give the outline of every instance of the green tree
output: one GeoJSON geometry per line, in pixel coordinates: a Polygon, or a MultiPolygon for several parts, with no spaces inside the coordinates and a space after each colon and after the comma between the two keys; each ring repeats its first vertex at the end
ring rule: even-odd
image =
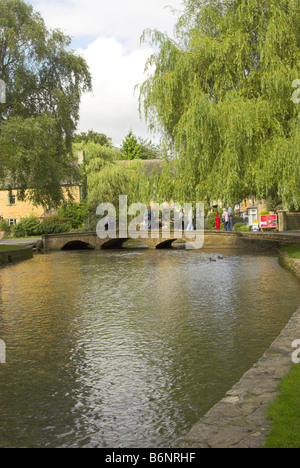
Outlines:
{"type": "Polygon", "coordinates": [[[147,160],[159,159],[162,158],[162,151],[159,145],[154,144],[151,140],[147,139],[138,138],[138,139],[140,146],[140,153],[139,155],[140,159],[147,160]]]}
{"type": "Polygon", "coordinates": [[[300,173],[300,107],[292,101],[292,82],[299,77],[300,61],[300,2],[296,0],[186,0],[184,13],[177,23],[175,41],[159,31],[145,31],[142,39],[151,43],[157,51],[147,61],[147,68],[155,71],[140,87],[140,111],[145,115],[150,128],[159,131],[165,136],[176,155],[175,193],[186,199],[209,199],[238,200],[254,195],[260,198],[278,197],[288,206],[300,207],[299,179],[300,173]]]}
{"type": "Polygon", "coordinates": [[[84,203],[68,203],[60,207],[58,211],[58,215],[67,222],[68,222],[73,229],[77,229],[81,228],[84,224],[88,217],[89,213],[84,203]]]}
{"type": "Polygon", "coordinates": [[[123,141],[121,147],[122,158],[123,160],[127,160],[140,159],[141,153],[141,146],[139,142],[138,143],[138,138],[132,133],[131,129],[123,141]]]}
{"type": "Polygon", "coordinates": [[[63,199],[62,183],[76,180],[79,175],[72,156],[72,142],[79,116],[80,97],[82,93],[91,89],[91,77],[85,60],[70,49],[71,39],[58,30],[48,31],[40,14],[34,11],[32,6],[21,0],[0,0],[0,78],[6,85],[6,102],[0,105],[0,182],[1,186],[15,187],[20,190],[20,197],[25,198],[26,189],[30,190],[30,198],[37,203],[47,206],[60,204],[63,199]]]}
{"type": "Polygon", "coordinates": [[[82,174],[82,178],[86,180],[87,190],[87,205],[90,207],[107,200],[108,194],[103,201],[102,199],[104,191],[108,190],[108,186],[110,178],[106,179],[105,187],[103,184],[106,175],[102,176],[102,172],[112,170],[116,166],[116,162],[121,159],[121,153],[119,148],[107,146],[102,146],[101,144],[90,141],[86,142],[77,143],[73,144],[73,148],[74,158],[80,150],[84,152],[84,162],[81,173],[82,174]]]}
{"type": "Polygon", "coordinates": [[[96,144],[100,144],[102,146],[106,146],[111,147],[112,145],[112,139],[110,138],[106,135],[105,134],[96,132],[92,130],[87,131],[89,132],[83,132],[75,135],[74,140],[75,143],[86,142],[84,143],[93,142],[96,144]]]}

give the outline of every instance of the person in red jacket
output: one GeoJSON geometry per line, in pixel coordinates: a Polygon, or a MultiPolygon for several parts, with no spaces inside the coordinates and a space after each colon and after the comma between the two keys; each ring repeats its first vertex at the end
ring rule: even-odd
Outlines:
{"type": "Polygon", "coordinates": [[[218,212],[216,212],[216,216],[215,220],[216,228],[217,231],[220,231],[220,228],[221,220],[219,216],[218,212]]]}

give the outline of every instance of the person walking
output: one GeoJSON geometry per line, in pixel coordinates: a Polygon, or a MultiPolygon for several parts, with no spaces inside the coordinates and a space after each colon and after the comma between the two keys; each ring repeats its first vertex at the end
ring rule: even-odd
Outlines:
{"type": "Polygon", "coordinates": [[[148,210],[147,210],[144,215],[144,220],[142,229],[145,230],[149,229],[148,228],[148,210]]]}
{"type": "Polygon", "coordinates": [[[188,215],[188,221],[189,221],[188,223],[187,230],[194,230],[193,221],[193,209],[191,208],[188,215]]]}
{"type": "Polygon", "coordinates": [[[177,228],[184,230],[184,211],[182,208],[179,213],[179,227],[177,228]]]}
{"type": "Polygon", "coordinates": [[[233,231],[233,210],[230,205],[231,204],[227,205],[228,213],[229,220],[228,221],[228,229],[229,231],[233,231]]]}
{"type": "Polygon", "coordinates": [[[225,231],[229,231],[229,217],[228,213],[225,208],[223,208],[222,221],[224,225],[225,231]]]}
{"type": "Polygon", "coordinates": [[[151,229],[151,219],[152,217],[151,208],[148,208],[148,213],[147,211],[148,217],[148,229],[151,229]]]}

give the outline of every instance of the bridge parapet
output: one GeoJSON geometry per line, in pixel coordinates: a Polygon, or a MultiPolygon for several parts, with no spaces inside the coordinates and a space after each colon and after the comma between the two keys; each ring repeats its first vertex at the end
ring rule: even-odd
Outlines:
{"type": "MultiPolygon", "coordinates": [[[[228,232],[205,231],[203,248],[210,249],[218,248],[225,249],[239,249],[247,251],[271,249],[275,250],[287,245],[291,245],[296,243],[300,243],[300,235],[293,235],[277,233],[250,233],[228,232]]],[[[108,236],[103,239],[99,238],[96,232],[83,232],[81,233],[72,233],[48,235],[43,236],[43,245],[45,250],[51,251],[84,247],[91,248],[98,250],[113,248],[120,248],[130,237],[119,236],[119,231],[115,237],[108,236]]],[[[197,235],[197,231],[192,231],[180,234],[174,230],[168,233],[160,231],[149,232],[149,237],[136,239],[149,247],[154,249],[171,247],[173,242],[177,240],[185,242],[193,242],[197,235]]]]}

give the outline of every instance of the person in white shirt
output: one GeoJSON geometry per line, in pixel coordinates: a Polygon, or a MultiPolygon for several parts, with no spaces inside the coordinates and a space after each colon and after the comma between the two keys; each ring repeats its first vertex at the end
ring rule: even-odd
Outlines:
{"type": "Polygon", "coordinates": [[[194,230],[193,221],[193,211],[192,208],[189,212],[188,217],[189,222],[188,223],[187,230],[194,230]]]}
{"type": "Polygon", "coordinates": [[[229,229],[229,215],[225,208],[223,208],[222,221],[224,225],[225,231],[228,231],[229,229]]]}

